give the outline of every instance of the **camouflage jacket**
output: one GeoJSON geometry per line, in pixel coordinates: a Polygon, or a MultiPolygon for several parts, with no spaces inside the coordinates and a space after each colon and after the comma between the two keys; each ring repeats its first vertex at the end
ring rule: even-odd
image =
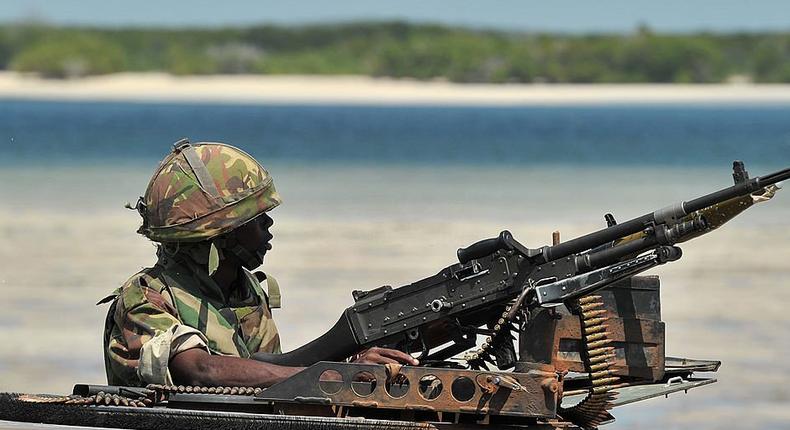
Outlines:
{"type": "Polygon", "coordinates": [[[140,386],[150,383],[173,384],[168,367],[169,359],[179,352],[196,347],[203,348],[213,354],[247,358],[256,352],[281,352],[278,332],[271,315],[268,299],[255,275],[244,269],[238,287],[230,297],[225,298],[219,287],[200,266],[184,255],[176,258],[161,258],[154,267],[145,269],[131,277],[124,285],[99,303],[112,302],[106,318],[104,334],[104,355],[108,384],[115,385],[140,386]]]}

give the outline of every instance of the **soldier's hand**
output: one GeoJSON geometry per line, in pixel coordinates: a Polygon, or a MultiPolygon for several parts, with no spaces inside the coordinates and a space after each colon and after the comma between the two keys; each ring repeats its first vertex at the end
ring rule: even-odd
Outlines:
{"type": "Polygon", "coordinates": [[[367,364],[399,364],[418,365],[419,361],[408,354],[398,350],[378,347],[373,347],[360,352],[359,354],[353,361],[354,363],[367,364]]]}

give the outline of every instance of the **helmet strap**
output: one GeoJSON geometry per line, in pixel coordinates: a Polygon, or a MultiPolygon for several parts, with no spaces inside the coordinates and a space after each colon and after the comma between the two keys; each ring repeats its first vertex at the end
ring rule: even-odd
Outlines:
{"type": "Polygon", "coordinates": [[[219,199],[221,196],[217,189],[213,179],[207,168],[193,146],[192,147],[186,138],[174,143],[174,151],[182,154],[195,175],[200,188],[214,199],[219,199]]]}
{"type": "Polygon", "coordinates": [[[214,242],[211,242],[209,250],[208,261],[208,273],[211,277],[217,271],[221,257],[220,251],[214,242]]]}
{"type": "Polygon", "coordinates": [[[254,269],[262,264],[262,259],[255,252],[255,254],[249,251],[237,243],[233,246],[225,250],[229,252],[234,255],[242,262],[242,266],[249,270],[253,270],[254,269]]]}
{"type": "Polygon", "coordinates": [[[254,253],[249,251],[238,243],[238,241],[232,234],[226,235],[216,239],[211,243],[220,250],[220,259],[223,259],[222,253],[228,253],[234,255],[241,262],[242,266],[251,271],[262,264],[263,260],[258,253],[254,253]]]}

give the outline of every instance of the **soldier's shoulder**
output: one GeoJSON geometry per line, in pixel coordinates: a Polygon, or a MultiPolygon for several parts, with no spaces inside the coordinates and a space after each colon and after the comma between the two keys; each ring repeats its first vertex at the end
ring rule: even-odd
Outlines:
{"type": "Polygon", "coordinates": [[[165,288],[165,284],[161,280],[159,268],[147,268],[136,273],[126,280],[115,292],[115,297],[119,304],[126,309],[131,309],[144,303],[152,303],[159,306],[165,300],[162,296],[162,292],[165,288]]]}

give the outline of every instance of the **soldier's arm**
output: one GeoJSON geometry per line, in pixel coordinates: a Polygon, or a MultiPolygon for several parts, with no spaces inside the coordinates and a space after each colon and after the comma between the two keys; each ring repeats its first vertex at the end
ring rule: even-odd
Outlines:
{"type": "Polygon", "coordinates": [[[212,386],[245,386],[268,387],[289,377],[304,369],[300,367],[288,367],[236,357],[213,355],[200,348],[193,348],[179,353],[171,358],[169,368],[175,384],[183,385],[212,386]]]}
{"type": "MultiPolygon", "coordinates": [[[[175,384],[182,385],[211,386],[248,386],[267,387],[277,383],[301,371],[304,367],[287,367],[259,361],[235,357],[213,355],[200,348],[193,348],[179,353],[171,358],[169,368],[175,384]]],[[[399,363],[413,365],[420,364],[417,360],[403,352],[391,349],[375,347],[363,351],[354,362],[368,364],[380,364],[399,363]]]]}

